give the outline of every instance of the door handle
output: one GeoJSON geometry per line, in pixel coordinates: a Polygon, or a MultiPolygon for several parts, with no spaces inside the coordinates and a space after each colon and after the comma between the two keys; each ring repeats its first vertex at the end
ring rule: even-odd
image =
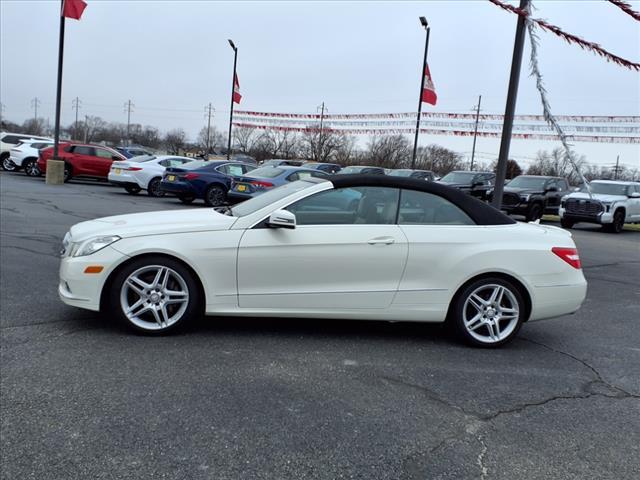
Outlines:
{"type": "Polygon", "coordinates": [[[392,237],[379,237],[371,239],[370,239],[367,244],[373,245],[380,244],[389,245],[394,243],[395,239],[392,237]]]}

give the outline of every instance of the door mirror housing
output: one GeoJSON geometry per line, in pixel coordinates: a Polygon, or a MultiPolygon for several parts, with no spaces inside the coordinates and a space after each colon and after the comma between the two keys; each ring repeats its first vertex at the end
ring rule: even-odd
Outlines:
{"type": "Polygon", "coordinates": [[[559,190],[557,186],[550,186],[545,189],[546,192],[558,192],[559,190]]]}
{"type": "Polygon", "coordinates": [[[269,217],[268,222],[268,226],[274,228],[283,228],[296,229],[296,219],[295,215],[291,212],[286,210],[275,210],[269,217]]]}
{"type": "Polygon", "coordinates": [[[629,198],[640,198],[640,193],[638,192],[634,192],[629,195],[629,198]]]}

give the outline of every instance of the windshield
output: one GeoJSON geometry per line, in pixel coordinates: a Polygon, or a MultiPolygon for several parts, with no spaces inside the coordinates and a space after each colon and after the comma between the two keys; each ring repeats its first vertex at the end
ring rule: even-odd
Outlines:
{"type": "Polygon", "coordinates": [[[410,177],[413,171],[414,170],[407,169],[404,169],[400,170],[393,170],[387,175],[393,176],[410,177]]]}
{"type": "Polygon", "coordinates": [[[246,176],[254,178],[274,178],[278,176],[284,172],[284,170],[279,168],[273,167],[263,167],[252,170],[250,173],[246,174],[246,176]]]}
{"type": "Polygon", "coordinates": [[[509,182],[509,187],[524,188],[532,188],[543,189],[544,185],[548,178],[520,176],[519,176],[509,182]]]}
{"type": "Polygon", "coordinates": [[[147,162],[155,159],[158,158],[152,155],[142,155],[138,156],[132,157],[127,160],[129,162],[137,162],[135,163],[147,162]]]}
{"type": "Polygon", "coordinates": [[[473,178],[476,174],[473,172],[451,172],[443,177],[440,182],[449,183],[470,183],[473,178]]]}
{"type": "MultiPolygon", "coordinates": [[[[618,184],[600,183],[594,182],[590,184],[591,193],[595,194],[616,195],[627,195],[627,190],[628,186],[623,184],[618,184]]],[[[587,187],[583,185],[580,190],[582,192],[588,193],[587,187]]]]}
{"type": "Polygon", "coordinates": [[[284,198],[289,195],[309,187],[316,184],[317,181],[298,180],[293,182],[287,183],[285,185],[268,190],[264,193],[243,202],[233,207],[231,210],[232,215],[236,217],[240,217],[251,214],[267,206],[284,198]]]}
{"type": "Polygon", "coordinates": [[[340,174],[350,174],[359,173],[366,167],[360,166],[348,166],[350,167],[346,167],[339,172],[337,173],[340,174]]]}

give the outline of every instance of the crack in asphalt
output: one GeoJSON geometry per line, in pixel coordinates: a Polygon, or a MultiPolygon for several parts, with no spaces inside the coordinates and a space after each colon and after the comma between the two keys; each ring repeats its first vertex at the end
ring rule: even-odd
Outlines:
{"type": "Polygon", "coordinates": [[[46,256],[51,257],[55,257],[53,258],[59,257],[59,254],[53,252],[49,253],[44,252],[30,249],[25,247],[18,246],[12,245],[0,245],[0,248],[13,249],[24,251],[34,254],[46,256]]]}
{"type": "Polygon", "coordinates": [[[483,480],[487,477],[488,472],[488,468],[484,465],[484,458],[488,450],[488,448],[481,435],[477,437],[478,442],[481,444],[482,448],[480,452],[477,457],[476,461],[480,469],[480,479],[483,480]]]}

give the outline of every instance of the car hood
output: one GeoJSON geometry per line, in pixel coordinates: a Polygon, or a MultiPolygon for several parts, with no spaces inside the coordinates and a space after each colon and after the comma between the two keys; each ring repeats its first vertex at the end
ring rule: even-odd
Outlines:
{"type": "Polygon", "coordinates": [[[89,238],[97,236],[115,235],[125,238],[152,235],[202,231],[211,231],[226,230],[230,228],[237,218],[218,213],[211,209],[188,209],[150,212],[113,216],[101,218],[76,224],[70,230],[71,237],[73,242],[83,241],[89,238]]]}
{"type": "MultiPolygon", "coordinates": [[[[618,201],[626,201],[628,196],[622,195],[595,194],[594,194],[592,196],[594,200],[610,203],[618,201]]],[[[588,193],[584,192],[574,192],[563,198],[567,199],[571,198],[582,199],[588,200],[590,197],[588,193]]]]}

